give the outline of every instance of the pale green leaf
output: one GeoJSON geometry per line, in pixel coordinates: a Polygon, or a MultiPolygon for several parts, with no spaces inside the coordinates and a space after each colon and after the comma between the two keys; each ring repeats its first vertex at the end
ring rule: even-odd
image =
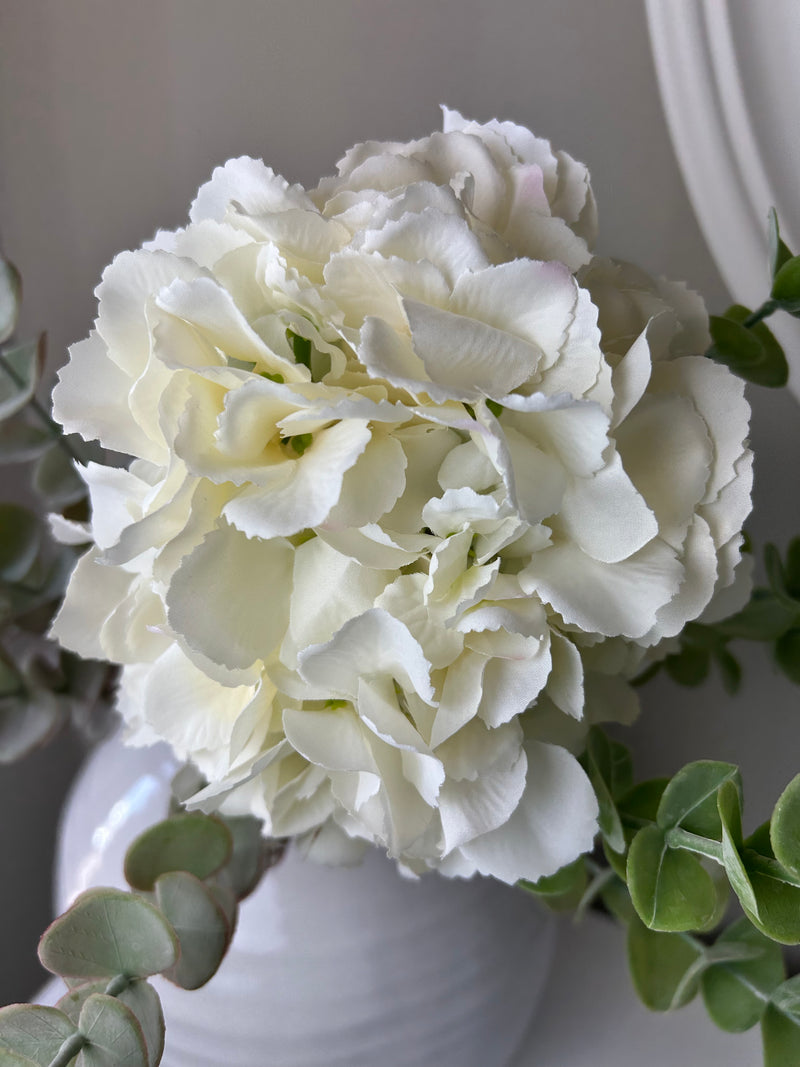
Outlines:
{"type": "Polygon", "coordinates": [[[142,1030],[133,1012],[117,998],[103,994],[94,993],[86,1000],[80,1013],[79,1022],[80,1031],[88,1041],[79,1054],[76,1063],[76,1067],[148,1067],[148,1055],[142,1030]]]}
{"type": "Polygon", "coordinates": [[[713,880],[695,855],[685,851],[668,847],[664,830],[656,826],[648,826],[639,831],[631,845],[628,858],[627,876],[632,902],[642,920],[650,929],[671,932],[707,929],[714,921],[718,912],[718,899],[713,880]]]}
{"type": "Polygon", "coordinates": [[[655,1011],[668,1011],[680,1006],[693,998],[699,986],[699,977],[688,983],[683,979],[701,955],[701,948],[691,938],[681,934],[652,931],[634,918],[629,925],[627,943],[629,964],[635,989],[646,1006],[655,1011]]]}
{"type": "Polygon", "coordinates": [[[17,504],[2,502],[0,506],[0,578],[11,583],[19,581],[27,574],[36,559],[41,543],[40,525],[35,515],[28,509],[17,504]]]}
{"type": "Polygon", "coordinates": [[[39,957],[44,967],[54,973],[79,978],[113,977],[121,973],[129,977],[144,977],[161,972],[174,965],[178,955],[177,939],[169,924],[155,907],[140,897],[114,889],[99,888],[82,893],[67,912],[52,923],[39,942],[39,957]]]}
{"type": "Polygon", "coordinates": [[[225,914],[211,891],[199,879],[184,871],[173,871],[162,875],[155,884],[156,899],[160,908],[177,934],[180,944],[180,953],[177,963],[166,973],[166,977],[185,989],[195,989],[205,984],[215,973],[223,959],[228,943],[229,926],[225,914]]]}
{"type": "Polygon", "coordinates": [[[15,266],[0,255],[0,343],[4,343],[14,332],[17,323],[20,307],[22,291],[21,280],[19,273],[15,266]]]}
{"type": "Polygon", "coordinates": [[[708,838],[720,839],[720,819],[717,807],[717,791],[725,781],[733,781],[739,789],[741,781],[738,767],[729,763],[703,760],[687,764],[671,779],[662,796],[657,813],[657,823],[664,830],[679,826],[692,833],[708,838]]]}
{"type": "Polygon", "coordinates": [[[779,945],[761,933],[745,918],[734,923],[723,932],[717,940],[714,949],[742,947],[751,949],[751,956],[741,958],[718,955],[702,976],[701,987],[707,1011],[718,1027],[729,1032],[743,1032],[760,1022],[770,995],[784,978],[783,954],[779,945]]]}
{"type": "Polygon", "coordinates": [[[16,1004],[0,1009],[0,1047],[24,1057],[43,1067],[47,1067],[59,1051],[65,1041],[76,1033],[76,1026],[62,1011],[48,1006],[16,1004]]]}
{"type": "Polygon", "coordinates": [[[232,840],[230,832],[221,820],[197,811],[173,816],[148,829],[131,844],[125,857],[125,876],[130,885],[142,891],[151,891],[160,875],[172,871],[187,871],[201,880],[207,878],[226,864],[231,854],[232,840]]]}
{"type": "Polygon", "coordinates": [[[33,397],[36,385],[39,362],[37,343],[31,342],[0,352],[0,420],[4,420],[22,409],[33,397]]]}
{"type": "MultiPolygon", "coordinates": [[[[165,1030],[164,1019],[160,998],[150,983],[143,979],[137,979],[130,982],[125,989],[115,994],[117,998],[132,1011],[140,1024],[148,1051],[149,1067],[157,1067],[163,1054],[165,1030]]],[[[104,993],[108,985],[108,980],[102,980],[81,984],[71,989],[58,1003],[57,1007],[61,1010],[77,1025],[84,1003],[93,993],[104,993]]]]}

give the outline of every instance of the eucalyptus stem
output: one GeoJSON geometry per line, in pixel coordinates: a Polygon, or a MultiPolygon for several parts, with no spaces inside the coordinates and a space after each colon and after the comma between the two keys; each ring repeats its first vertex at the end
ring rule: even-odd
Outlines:
{"type": "MultiPolygon", "coordinates": [[[[32,396],[28,401],[28,406],[34,411],[56,443],[74,462],[79,463],[81,459],[66,439],[59,426],[50,416],[36,397],[32,396]]],[[[6,359],[4,354],[0,351],[0,365],[12,381],[19,389],[24,390],[26,386],[6,359]]]]}
{"type": "Polygon", "coordinates": [[[674,827],[667,832],[666,837],[667,844],[671,847],[684,849],[707,857],[724,866],[722,843],[717,841],[694,834],[680,827],[674,827]]]}
{"type": "Polygon", "coordinates": [[[743,325],[748,328],[755,326],[761,321],[769,316],[778,309],[779,305],[776,301],[769,299],[763,303],[760,307],[753,312],[743,321],[743,325]]]}
{"type": "Polygon", "coordinates": [[[105,990],[105,994],[111,996],[115,997],[126,990],[130,986],[131,980],[126,974],[119,974],[110,980],[105,990]]]}
{"type": "Polygon", "coordinates": [[[79,1030],[66,1039],[48,1066],[49,1067],[66,1067],[88,1042],[85,1036],[79,1030]]]}

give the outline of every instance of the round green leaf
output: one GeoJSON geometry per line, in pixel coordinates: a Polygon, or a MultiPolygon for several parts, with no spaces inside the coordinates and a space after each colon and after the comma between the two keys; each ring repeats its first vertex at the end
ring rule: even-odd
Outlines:
{"type": "Polygon", "coordinates": [[[721,831],[722,859],[728,879],[746,912],[754,921],[758,918],[759,906],[751,881],[740,852],[743,845],[741,821],[741,800],[737,784],[730,779],[720,787],[717,800],[721,831]]]}
{"type": "Polygon", "coordinates": [[[711,964],[702,976],[701,987],[707,1011],[717,1026],[728,1032],[743,1032],[759,1022],[764,1012],[766,1001],[784,978],[784,962],[780,946],[759,931],[745,918],[734,923],[721,934],[714,947],[742,946],[753,950],[754,954],[748,958],[718,959],[711,964]]]}
{"type": "Polygon", "coordinates": [[[755,590],[749,602],[740,612],[717,624],[718,631],[727,637],[769,641],[774,640],[787,630],[798,618],[799,612],[771,590],[755,590]]]}
{"type": "Polygon", "coordinates": [[[16,1004],[0,1009],[0,1048],[13,1052],[43,1067],[48,1067],[65,1042],[77,1032],[76,1025],[60,1010],[48,1006],[16,1004]]]}
{"type": "Polygon", "coordinates": [[[95,993],[90,996],[84,1004],[79,1017],[79,1029],[88,1042],[77,1056],[76,1067],[148,1067],[148,1055],[142,1030],[133,1012],[117,998],[103,994],[95,993]]]}
{"type": "Polygon", "coordinates": [[[588,879],[583,856],[579,858],[550,876],[542,877],[536,883],[522,880],[518,883],[521,887],[534,894],[553,910],[558,911],[574,909],[580,901],[586,888],[588,879]]]}
{"type": "Polygon", "coordinates": [[[793,256],[782,264],[775,275],[771,294],[772,298],[778,302],[783,309],[794,315],[800,312],[800,256],[793,256]]]}
{"type": "Polygon", "coordinates": [[[71,458],[62,447],[54,443],[41,457],[35,467],[33,483],[36,490],[47,502],[53,508],[63,509],[83,499],[87,494],[87,488],[71,458]]]}
{"type": "Polygon", "coordinates": [[[21,415],[0,422],[0,465],[11,463],[22,463],[37,459],[52,442],[52,435],[38,427],[28,424],[21,415]]]}
{"type": "Polygon", "coordinates": [[[221,820],[198,811],[174,816],[150,828],[137,838],[128,849],[125,860],[125,876],[130,885],[142,891],[152,891],[156,881],[162,874],[173,871],[187,871],[203,881],[226,864],[231,854],[232,844],[231,834],[221,820]]]}
{"type": "Polygon", "coordinates": [[[788,377],[788,365],[782,348],[765,323],[760,321],[748,327],[744,325],[751,315],[750,309],[738,304],[730,307],[722,320],[712,316],[710,327],[715,344],[707,354],[726,364],[741,377],[756,384],[767,387],[780,387],[786,384],[788,377]],[[744,336],[749,337],[751,347],[747,347],[742,340],[744,336]]]}
{"type": "Polygon", "coordinates": [[[0,1049],[0,1067],[41,1067],[37,1062],[21,1056],[8,1050],[0,1049]]]}
{"type": "Polygon", "coordinates": [[[762,1035],[764,1055],[764,1067],[796,1067],[800,1060],[800,975],[789,979],[776,989],[765,1011],[762,1021],[762,1035]]]}
{"type": "Polygon", "coordinates": [[[0,503],[0,578],[8,582],[15,582],[21,580],[31,568],[38,553],[41,542],[40,526],[36,516],[28,509],[14,503],[0,503]]]}
{"type": "Polygon", "coordinates": [[[781,795],[774,809],[770,824],[770,838],[775,858],[785,867],[795,874],[800,875],[800,774],[789,783],[781,795]]]}
{"type": "MultiPolygon", "coordinates": [[[[148,1067],[156,1067],[160,1063],[164,1047],[165,1027],[160,998],[153,987],[145,979],[137,979],[130,982],[126,988],[116,994],[116,998],[132,1011],[136,1017],[142,1030],[148,1052],[148,1067]]],[[[95,993],[104,993],[108,985],[108,981],[104,979],[79,985],[73,988],[58,1002],[57,1007],[62,1011],[77,1025],[86,1000],[95,993]]]]}
{"type": "Polygon", "coordinates": [[[768,213],[768,242],[770,273],[773,277],[786,261],[792,258],[792,253],[781,238],[778,219],[776,211],[773,206],[768,213]]]}
{"type": "Polygon", "coordinates": [[[745,850],[742,855],[744,866],[758,906],[757,915],[742,903],[752,923],[769,937],[784,944],[800,944],[800,887],[785,880],[788,874],[783,867],[775,861],[756,855],[745,850]]]}
{"type": "Polygon", "coordinates": [[[4,342],[14,333],[20,309],[22,291],[21,280],[19,273],[14,265],[0,256],[0,343],[4,342]]]}
{"type": "Polygon", "coordinates": [[[205,984],[215,973],[223,959],[229,940],[229,926],[223,910],[211,891],[199,879],[184,871],[175,871],[163,874],[154,885],[158,904],[177,934],[180,944],[179,961],[165,974],[171,981],[185,989],[195,989],[205,984]]]}
{"type": "Polygon", "coordinates": [[[264,870],[266,846],[262,833],[263,825],[260,820],[247,816],[225,817],[223,821],[231,834],[232,842],[232,851],[226,867],[226,871],[230,884],[238,899],[245,899],[256,887],[264,870]]]}
{"type": "Polygon", "coordinates": [[[155,907],[140,897],[114,889],[99,888],[82,893],[69,910],[51,924],[39,943],[39,957],[44,967],[54,973],[79,978],[113,977],[122,974],[132,977],[144,977],[164,971],[175,964],[179,951],[176,937],[169,924],[155,907]]]}
{"type": "Polygon", "coordinates": [[[639,830],[630,847],[627,868],[628,884],[633,904],[642,920],[650,929],[671,932],[707,929],[714,921],[718,912],[718,896],[712,879],[694,854],[678,849],[671,849],[667,844],[664,830],[655,825],[639,830]]]}
{"type": "Polygon", "coordinates": [[[36,384],[39,365],[39,345],[33,342],[0,352],[0,420],[5,419],[21,410],[33,397],[36,384]]]}
{"type": "Polygon", "coordinates": [[[686,983],[684,978],[702,954],[701,949],[692,939],[680,934],[656,932],[649,929],[634,918],[629,925],[627,943],[629,965],[635,989],[646,1006],[655,1011],[669,1011],[686,1003],[693,998],[699,986],[699,978],[686,983]]]}
{"type": "Polygon", "coordinates": [[[0,697],[0,765],[12,763],[27,754],[50,738],[64,721],[64,705],[60,699],[47,691],[41,690],[25,695],[0,697]]]}
{"type": "Polygon", "coordinates": [[[664,830],[679,826],[702,837],[720,839],[720,819],[717,807],[717,792],[724,782],[733,780],[739,788],[741,780],[738,769],[734,764],[705,760],[691,763],[683,767],[668,784],[662,796],[657,813],[657,824],[664,830]]]}
{"type": "Polygon", "coordinates": [[[800,627],[794,627],[779,637],[775,645],[775,659],[783,672],[794,684],[800,684],[800,627]]]}

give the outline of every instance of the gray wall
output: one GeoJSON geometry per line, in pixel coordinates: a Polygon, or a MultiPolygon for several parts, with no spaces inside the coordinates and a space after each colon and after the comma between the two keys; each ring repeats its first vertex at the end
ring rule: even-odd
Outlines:
{"type": "MultiPolygon", "coordinates": [[[[691,213],[662,117],[641,0],[313,0],[49,0],[0,0],[0,220],[6,251],[22,269],[27,293],[23,329],[49,329],[54,365],[63,359],[67,344],[86,335],[93,317],[93,288],[112,254],[151,236],[156,227],[181,225],[195,188],[229,155],[261,156],[288,179],[311,183],[330,170],[345,148],[359,139],[418,137],[438,125],[440,101],[478,119],[509,118],[529,126],[590,165],[600,206],[601,250],[637,261],[652,271],[686,279],[718,309],[728,300],[691,213]]],[[[792,774],[797,762],[796,699],[758,655],[753,655],[747,691],[730,707],[713,686],[698,695],[656,684],[644,720],[634,731],[645,771],[674,770],[688,753],[741,759],[756,780],[753,796],[763,812],[774,790],[792,774]],[[679,725],[692,726],[693,746],[680,740],[679,725]]],[[[36,940],[47,919],[46,888],[55,814],[76,746],[54,747],[11,771],[0,771],[0,841],[5,864],[0,887],[0,1002],[28,996],[38,980],[33,961],[36,940]]],[[[767,503],[753,530],[784,542],[800,524],[794,465],[800,443],[796,406],[790,398],[759,395],[752,437],[762,454],[760,500],[767,503]]]]}

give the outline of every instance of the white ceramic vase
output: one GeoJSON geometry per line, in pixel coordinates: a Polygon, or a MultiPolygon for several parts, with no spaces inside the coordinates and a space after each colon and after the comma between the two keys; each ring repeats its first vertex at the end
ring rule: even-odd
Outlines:
{"type": "MultiPolygon", "coordinates": [[[[331,868],[308,862],[291,851],[242,905],[235,939],[217,975],[202,989],[188,993],[158,979],[168,1029],[163,1067],[508,1067],[529,1030],[550,967],[555,941],[554,924],[528,895],[488,879],[454,881],[432,874],[412,882],[399,876],[393,863],[372,851],[358,868],[331,868]]],[[[84,767],[65,810],[57,868],[56,905],[61,912],[79,892],[93,885],[123,885],[122,861],[127,844],[144,828],[164,817],[174,763],[165,747],[133,751],[114,738],[100,746],[84,767]]],[[[60,996],[51,982],[48,997],[60,996]]]]}

